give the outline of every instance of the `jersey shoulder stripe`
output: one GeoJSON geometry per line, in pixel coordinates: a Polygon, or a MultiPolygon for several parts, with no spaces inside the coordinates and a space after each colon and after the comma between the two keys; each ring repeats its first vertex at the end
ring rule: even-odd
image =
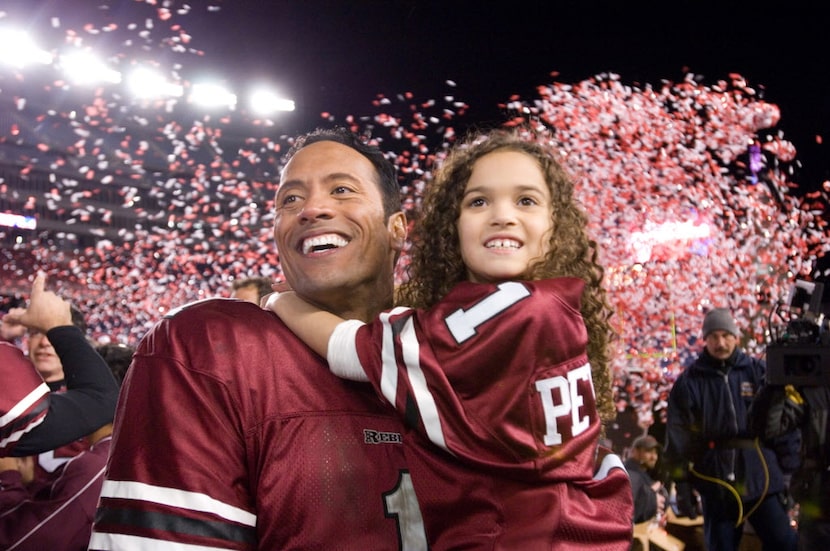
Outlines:
{"type": "Polygon", "coordinates": [[[103,486],[90,549],[167,549],[225,549],[229,546],[250,545],[256,542],[256,515],[250,512],[220,501],[201,493],[157,486],[138,482],[105,480],[103,486]],[[125,525],[132,527],[130,531],[141,535],[112,534],[107,531],[109,526],[121,531],[125,525]],[[159,539],[150,538],[145,535],[150,534],[158,535],[159,539]],[[223,542],[213,547],[212,542],[223,542]],[[147,507],[148,502],[156,507],[147,507]]]}
{"type": "Polygon", "coordinates": [[[42,382],[15,403],[15,396],[11,397],[12,402],[7,412],[0,417],[0,450],[13,447],[25,434],[41,424],[44,420],[48,411],[50,390],[46,384],[42,382]]]}

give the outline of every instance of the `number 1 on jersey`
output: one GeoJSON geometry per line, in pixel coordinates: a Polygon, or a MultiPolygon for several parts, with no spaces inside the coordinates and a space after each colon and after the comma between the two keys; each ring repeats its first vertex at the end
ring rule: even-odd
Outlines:
{"type": "Polygon", "coordinates": [[[458,309],[445,319],[447,326],[459,345],[475,335],[477,328],[481,325],[530,295],[530,291],[522,284],[518,282],[505,282],[498,285],[497,290],[468,309],[458,309]]]}

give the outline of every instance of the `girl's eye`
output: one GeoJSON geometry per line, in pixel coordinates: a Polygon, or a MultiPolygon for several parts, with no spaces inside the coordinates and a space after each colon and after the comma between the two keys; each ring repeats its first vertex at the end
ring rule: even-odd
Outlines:
{"type": "Polygon", "coordinates": [[[523,197],[519,199],[519,204],[523,206],[533,206],[538,204],[538,202],[534,199],[530,197],[523,197]]]}
{"type": "Polygon", "coordinates": [[[468,206],[473,207],[475,207],[484,206],[486,203],[485,199],[481,197],[477,197],[477,198],[470,199],[468,202],[468,206]]]}

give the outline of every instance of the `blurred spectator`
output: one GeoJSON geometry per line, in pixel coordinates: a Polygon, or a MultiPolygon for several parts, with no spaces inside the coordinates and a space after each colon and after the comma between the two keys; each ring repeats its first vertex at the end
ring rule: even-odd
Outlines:
{"type": "Polygon", "coordinates": [[[119,343],[109,343],[97,346],[96,350],[107,363],[118,384],[121,384],[132,359],[135,349],[127,345],[119,343]]]}
{"type": "Polygon", "coordinates": [[[68,389],[62,393],[52,393],[21,350],[7,343],[0,343],[0,381],[4,382],[0,396],[0,454],[33,455],[73,441],[112,421],[119,389],[106,364],[86,340],[80,330],[72,324],[69,304],[51,292],[44,291],[45,278],[39,275],[35,280],[28,309],[14,308],[3,319],[3,324],[14,329],[30,327],[48,335],[65,367],[68,378],[68,389]]]}
{"type": "Polygon", "coordinates": [[[667,493],[660,480],[654,480],[656,464],[659,458],[658,450],[662,447],[653,436],[647,435],[635,439],[629,452],[629,456],[624,463],[629,474],[634,502],[634,523],[646,522],[664,516],[667,498],[667,493]]]}
{"type": "MultiPolygon", "coordinates": [[[[41,481],[36,479],[36,465],[33,457],[0,457],[0,549],[72,551],[87,549],[95,510],[100,492],[112,433],[112,417],[118,388],[107,366],[84,338],[78,327],[69,325],[71,318],[68,304],[54,294],[43,292],[44,278],[40,276],[35,280],[30,307],[27,311],[9,313],[12,322],[26,324],[38,331],[48,334],[65,363],[69,380],[70,390],[63,394],[46,392],[40,395],[55,403],[67,402],[79,391],[74,388],[77,378],[82,379],[82,391],[88,390],[87,382],[96,380],[88,372],[105,381],[109,407],[108,422],[92,431],[86,438],[88,449],[62,465],[46,479],[41,481]],[[70,360],[76,357],[87,360],[83,365],[104,366],[103,370],[74,369],[74,363],[70,360]],[[62,354],[65,345],[85,352],[76,356],[62,354]]],[[[70,403],[79,408],[89,405],[95,410],[100,406],[92,401],[78,400],[70,403]]],[[[87,417],[87,412],[83,409],[63,415],[72,419],[87,417]]],[[[31,367],[19,363],[18,368],[28,368],[32,371],[21,370],[21,374],[29,373],[38,376],[31,367]]],[[[39,428],[43,427],[52,415],[51,408],[46,420],[39,428]]],[[[7,412],[0,410],[0,417],[7,412]]],[[[4,343],[0,349],[10,346],[4,343]]],[[[41,380],[40,387],[47,386],[41,380]]]]}
{"type": "MultiPolygon", "coordinates": [[[[62,363],[45,332],[37,328],[29,328],[28,345],[29,356],[36,369],[52,391],[60,391],[65,390],[66,386],[65,376],[62,363]]],[[[83,314],[75,307],[70,306],[71,323],[85,335],[87,328],[83,314]]]]}
{"type": "Polygon", "coordinates": [[[48,483],[34,485],[35,465],[32,457],[18,458],[0,458],[0,549],[19,549],[65,551],[87,549],[95,510],[103,481],[103,475],[111,440],[112,424],[108,424],[86,437],[90,448],[59,467],[51,476],[48,483]]]}
{"type": "Polygon", "coordinates": [[[265,277],[251,277],[247,278],[233,280],[232,287],[231,297],[252,302],[259,305],[262,298],[272,292],[272,280],[265,277]]]}
{"type": "MultiPolygon", "coordinates": [[[[38,325],[29,325],[28,340],[28,354],[37,371],[53,393],[64,393],[67,389],[63,363],[48,335],[38,325]]],[[[65,445],[39,453],[35,467],[35,480],[45,480],[49,478],[48,473],[52,473],[61,465],[89,447],[86,438],[82,437],[65,445]]],[[[83,314],[76,308],[63,301],[59,302],[44,302],[43,309],[64,309],[68,307],[72,326],[84,337],[87,327],[83,314]]],[[[101,403],[101,408],[104,408],[110,422],[114,413],[113,404],[109,401],[101,403]]],[[[25,311],[21,309],[12,309],[6,317],[18,321],[25,311]]],[[[99,408],[88,405],[82,409],[76,411],[77,415],[86,416],[87,410],[101,412],[99,408]]],[[[77,342],[73,340],[68,349],[77,346],[77,342]]],[[[23,451],[19,447],[14,454],[22,455],[23,451]]]]}

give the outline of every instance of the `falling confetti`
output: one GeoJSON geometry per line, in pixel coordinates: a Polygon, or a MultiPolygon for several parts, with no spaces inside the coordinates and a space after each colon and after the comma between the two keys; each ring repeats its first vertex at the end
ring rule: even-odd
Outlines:
{"type": "MultiPolygon", "coordinates": [[[[749,350],[761,353],[768,329],[768,314],[796,278],[817,276],[816,260],[828,250],[827,206],[830,182],[815,192],[801,193],[791,174],[798,161],[796,147],[775,129],[781,116],[778,106],[764,101],[739,73],[709,84],[695,74],[680,82],[625,84],[623,75],[603,74],[582,81],[539,84],[535,99],[512,95],[501,105],[506,126],[529,122],[539,127],[578,182],[578,192],[599,243],[618,337],[614,364],[619,408],[635,407],[644,425],[664,410],[667,392],[682,365],[698,350],[697,334],[704,310],[714,306],[729,306],[741,323],[749,350]]],[[[169,309],[209,296],[227,296],[233,279],[254,275],[280,278],[279,256],[271,236],[274,192],[291,136],[276,134],[274,121],[237,109],[221,116],[200,113],[176,96],[160,100],[132,99],[118,86],[86,87],[69,83],[60,74],[2,67],[0,81],[0,212],[34,216],[38,230],[0,228],[2,292],[25,295],[36,270],[45,270],[56,287],[86,313],[93,339],[134,344],[169,309]]],[[[124,73],[141,59],[170,78],[169,83],[187,90],[187,67],[209,63],[198,35],[187,30],[192,17],[217,17],[221,2],[205,7],[146,0],[115,16],[104,1],[95,13],[49,18],[51,49],[111,47],[108,61],[124,73]]],[[[397,167],[407,213],[414,220],[435,165],[465,127],[470,109],[459,95],[457,80],[444,80],[447,89],[440,98],[423,98],[410,91],[369,98],[351,114],[323,111],[314,126],[344,125],[384,149],[397,167]]],[[[403,279],[408,258],[403,254],[396,277],[403,279]]]]}

